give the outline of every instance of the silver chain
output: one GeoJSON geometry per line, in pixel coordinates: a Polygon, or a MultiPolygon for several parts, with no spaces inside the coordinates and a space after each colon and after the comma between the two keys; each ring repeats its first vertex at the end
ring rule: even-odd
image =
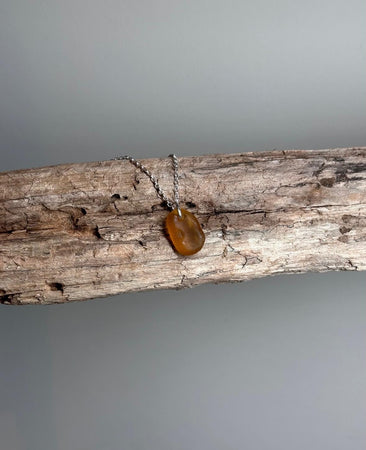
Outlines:
{"type": "Polygon", "coordinates": [[[160,186],[155,176],[140,162],[133,157],[129,155],[123,155],[117,156],[112,160],[127,160],[131,163],[148,177],[152,183],[158,195],[166,204],[168,208],[172,210],[176,208],[180,217],[181,217],[181,210],[179,204],[179,185],[178,164],[178,160],[176,154],[172,154],[168,156],[172,159],[174,171],[174,201],[170,200],[160,186]]]}

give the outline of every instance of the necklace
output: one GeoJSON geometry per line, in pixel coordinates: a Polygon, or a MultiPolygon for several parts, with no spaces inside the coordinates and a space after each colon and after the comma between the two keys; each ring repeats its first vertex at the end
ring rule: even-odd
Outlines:
{"type": "Polygon", "coordinates": [[[186,256],[196,254],[202,247],[205,240],[205,236],[200,224],[194,214],[184,209],[180,208],[179,203],[179,187],[178,164],[178,160],[175,154],[168,155],[172,160],[174,171],[174,200],[169,199],[160,186],[155,176],[140,162],[131,156],[128,155],[115,157],[114,160],[127,160],[148,177],[152,183],[158,195],[166,205],[170,212],[165,220],[165,225],[168,236],[174,249],[180,254],[186,256]]]}

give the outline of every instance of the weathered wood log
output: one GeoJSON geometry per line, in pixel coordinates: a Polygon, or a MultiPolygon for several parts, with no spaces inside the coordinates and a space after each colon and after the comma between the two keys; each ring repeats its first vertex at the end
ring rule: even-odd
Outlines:
{"type": "MultiPolygon", "coordinates": [[[[225,154],[180,158],[180,187],[181,205],[197,216],[206,234],[206,241],[202,251],[190,257],[182,257],[175,253],[164,232],[164,220],[168,212],[157,196],[150,180],[127,161],[111,161],[70,164],[0,173],[0,301],[5,304],[46,304],[88,299],[126,292],[166,288],[182,288],[210,282],[218,283],[246,280],[274,274],[337,270],[366,270],[366,147],[332,150],[278,151],[259,153],[225,154]]],[[[142,160],[155,174],[166,193],[172,192],[173,176],[170,158],[142,160]]]]}

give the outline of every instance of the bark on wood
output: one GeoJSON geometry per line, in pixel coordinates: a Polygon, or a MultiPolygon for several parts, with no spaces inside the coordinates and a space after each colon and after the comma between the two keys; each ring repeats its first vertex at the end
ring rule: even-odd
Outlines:
{"type": "MultiPolygon", "coordinates": [[[[200,252],[190,257],[182,257],[174,252],[164,232],[164,220],[168,212],[158,198],[150,180],[127,161],[110,161],[62,165],[0,173],[0,302],[7,304],[47,304],[89,299],[126,292],[166,288],[182,288],[210,282],[218,283],[247,280],[270,275],[311,271],[348,270],[366,270],[366,147],[346,149],[266,152],[262,153],[225,154],[180,158],[180,186],[181,206],[196,214],[206,234],[206,243],[200,252]]],[[[143,160],[168,194],[172,191],[173,176],[170,158],[143,160]]]]}

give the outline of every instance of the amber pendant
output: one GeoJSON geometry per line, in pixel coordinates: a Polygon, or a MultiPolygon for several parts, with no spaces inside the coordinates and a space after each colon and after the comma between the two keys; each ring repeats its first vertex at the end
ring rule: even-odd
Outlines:
{"type": "Polygon", "coordinates": [[[181,209],[181,216],[179,216],[178,209],[173,209],[168,215],[166,219],[166,229],[173,246],[178,253],[185,256],[191,255],[196,253],[203,247],[205,240],[205,236],[200,224],[195,216],[187,210],[181,209]]]}

